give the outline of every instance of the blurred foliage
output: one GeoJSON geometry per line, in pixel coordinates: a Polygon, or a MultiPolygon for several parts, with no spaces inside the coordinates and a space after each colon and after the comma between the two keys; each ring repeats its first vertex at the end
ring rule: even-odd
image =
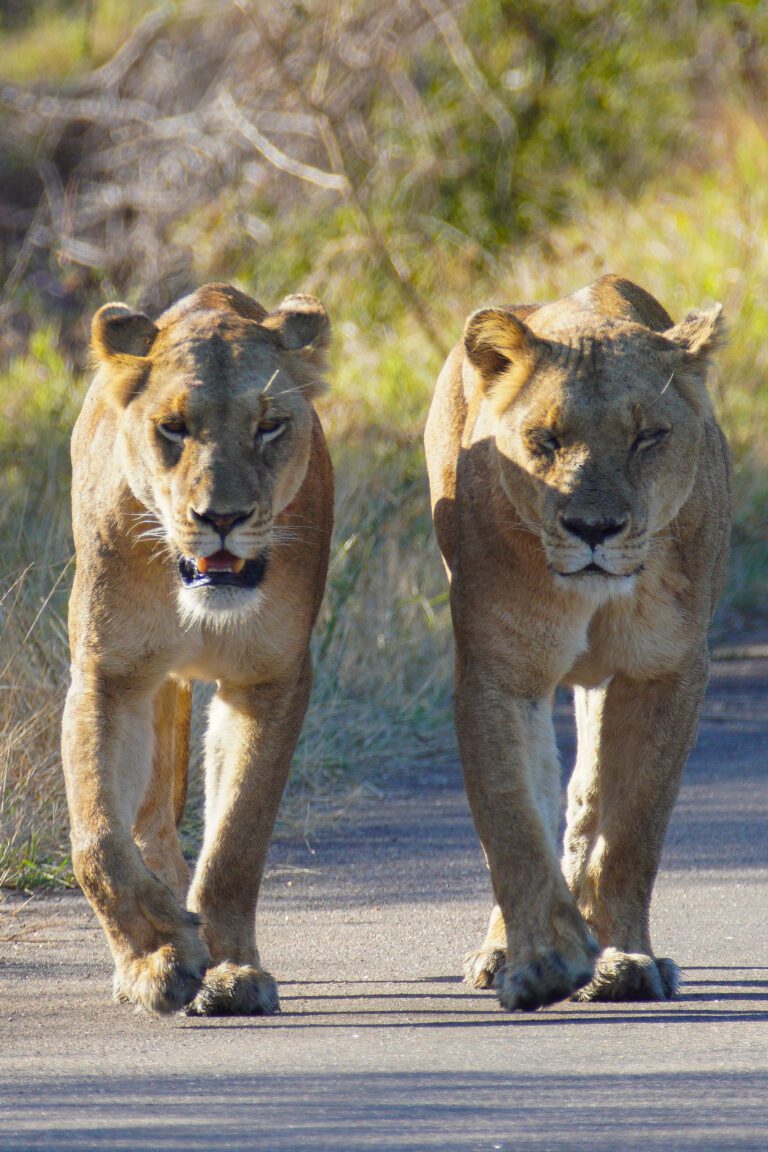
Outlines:
{"type": "Polygon", "coordinates": [[[3,0],[0,4],[0,80],[18,83],[63,81],[79,72],[98,66],[111,56],[130,33],[137,19],[155,5],[151,0],[3,0]]]}
{"type": "MultiPolygon", "coordinates": [[[[18,245],[34,233],[26,271],[44,281],[42,296],[68,296],[65,271],[80,268],[74,291],[78,301],[114,292],[159,307],[206,275],[252,277],[267,297],[311,280],[329,289],[334,303],[375,324],[414,304],[403,283],[431,298],[438,289],[464,295],[469,277],[493,278],[502,249],[568,218],[588,193],[602,187],[630,197],[673,165],[706,159],[706,107],[735,86],[749,99],[761,100],[768,18],[764,4],[652,0],[563,0],[475,0],[471,5],[429,0],[378,5],[371,1],[276,5],[267,22],[258,3],[178,4],[144,22],[112,64],[57,86],[57,73],[40,69],[37,86],[0,93],[0,168],[17,173],[5,194],[6,273],[18,257],[18,245]],[[234,98],[237,113],[285,156],[346,180],[346,191],[326,191],[276,168],[242,131],[225,102],[234,98]],[[30,178],[26,190],[17,172],[26,165],[30,178]]],[[[108,31],[120,10],[95,2],[55,9],[70,16],[87,12],[108,31]]]]}

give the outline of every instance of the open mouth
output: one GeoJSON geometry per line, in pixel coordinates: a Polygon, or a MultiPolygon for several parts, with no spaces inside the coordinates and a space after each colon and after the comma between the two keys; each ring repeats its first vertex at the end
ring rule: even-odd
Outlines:
{"type": "Polygon", "coordinates": [[[245,560],[232,554],[225,550],[221,550],[208,557],[189,558],[182,556],[178,558],[178,568],[181,580],[185,588],[221,587],[228,586],[245,589],[253,589],[261,583],[265,575],[267,566],[267,552],[263,553],[254,559],[245,560]]]}

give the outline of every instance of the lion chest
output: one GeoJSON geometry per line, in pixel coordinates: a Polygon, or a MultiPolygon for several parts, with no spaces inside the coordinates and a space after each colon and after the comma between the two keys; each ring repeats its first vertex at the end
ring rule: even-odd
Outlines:
{"type": "Polygon", "coordinates": [[[564,679],[565,683],[587,687],[595,687],[610,677],[619,673],[638,680],[665,677],[680,667],[699,632],[697,605],[692,602],[687,581],[681,573],[667,571],[662,577],[640,582],[637,592],[631,597],[606,603],[596,612],[587,631],[587,648],[579,656],[564,679]]]}

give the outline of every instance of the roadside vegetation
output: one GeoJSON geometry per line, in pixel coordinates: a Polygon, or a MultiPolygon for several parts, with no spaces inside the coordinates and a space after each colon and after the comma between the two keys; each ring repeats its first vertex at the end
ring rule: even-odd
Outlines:
{"type": "MultiPolygon", "coordinates": [[[[326,0],[274,6],[267,24],[257,1],[169,4],[16,2],[4,5],[0,41],[0,830],[0,885],[67,882],[67,815],[58,752],[60,712],[67,683],[66,604],[73,568],[68,513],[68,436],[88,380],[86,330],[93,310],[116,297],[155,312],[206,279],[229,279],[270,306],[290,291],[313,291],[327,304],[336,328],[330,394],[320,405],[337,472],[336,527],[328,591],[314,642],[316,683],[283,817],[301,827],[390,764],[410,765],[450,751],[451,644],[444,577],[432,537],[420,436],[435,377],[468,312],[483,303],[553,298],[612,270],[636,280],[660,298],[676,319],[691,308],[722,300],[733,333],[712,382],[716,406],[734,447],[737,508],[730,582],[715,628],[723,637],[765,627],[764,590],[768,576],[768,153],[767,138],[768,14],[761,3],[549,0],[404,0],[391,4],[326,0]]],[[[191,845],[197,830],[193,803],[185,832],[191,845]]]]}

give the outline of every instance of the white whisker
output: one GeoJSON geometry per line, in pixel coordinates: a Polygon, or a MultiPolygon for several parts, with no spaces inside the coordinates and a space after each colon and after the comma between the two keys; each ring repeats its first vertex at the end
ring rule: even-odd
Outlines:
{"type": "Polygon", "coordinates": [[[271,386],[279,374],[280,369],[278,367],[272,375],[262,391],[262,396],[266,395],[271,387],[271,386]]]}

